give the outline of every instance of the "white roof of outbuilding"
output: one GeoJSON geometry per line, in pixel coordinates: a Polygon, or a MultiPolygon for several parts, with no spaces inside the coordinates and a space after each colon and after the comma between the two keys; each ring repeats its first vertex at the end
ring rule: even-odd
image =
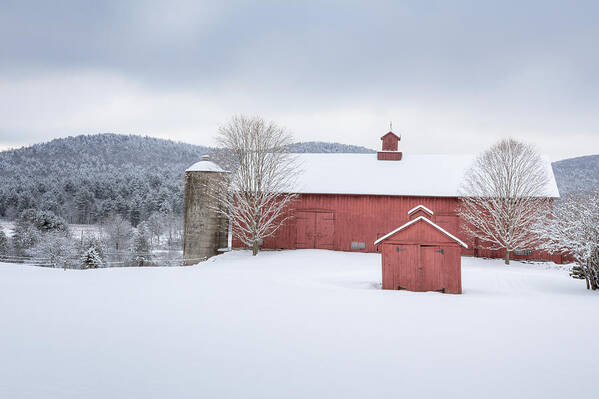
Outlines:
{"type": "MultiPolygon", "coordinates": [[[[302,170],[298,177],[296,193],[330,194],[355,194],[456,197],[465,173],[475,159],[475,155],[458,155],[440,154],[418,155],[404,154],[401,161],[377,161],[377,153],[369,154],[297,154],[302,170]]],[[[546,190],[548,197],[559,197],[559,193],[550,163],[547,159],[547,171],[550,177],[546,190]]]]}
{"type": "Polygon", "coordinates": [[[206,155],[204,155],[201,161],[198,162],[186,169],[186,172],[196,171],[205,172],[226,172],[222,168],[215,163],[209,160],[209,157],[206,155]]]}
{"type": "Polygon", "coordinates": [[[423,216],[420,216],[408,222],[387,234],[374,241],[374,246],[402,230],[420,221],[424,221],[432,226],[455,241],[463,247],[468,248],[468,245],[455,236],[448,232],[444,229],[435,223],[423,216]]]}

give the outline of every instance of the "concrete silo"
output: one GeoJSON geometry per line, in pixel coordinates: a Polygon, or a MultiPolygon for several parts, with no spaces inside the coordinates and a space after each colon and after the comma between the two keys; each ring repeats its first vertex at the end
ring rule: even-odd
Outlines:
{"type": "Polygon", "coordinates": [[[218,249],[228,247],[228,222],[226,218],[214,211],[217,201],[208,194],[211,184],[215,183],[226,172],[215,163],[209,160],[209,155],[204,155],[201,161],[194,164],[185,171],[185,205],[183,250],[184,254],[184,264],[189,265],[197,263],[205,258],[218,254],[218,249]]]}

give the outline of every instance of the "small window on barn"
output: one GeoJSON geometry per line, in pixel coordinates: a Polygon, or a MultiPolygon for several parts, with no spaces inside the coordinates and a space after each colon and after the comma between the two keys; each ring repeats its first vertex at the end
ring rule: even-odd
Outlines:
{"type": "Polygon", "coordinates": [[[358,242],[351,242],[351,249],[358,249],[358,242]]]}
{"type": "Polygon", "coordinates": [[[530,249],[520,249],[518,250],[514,250],[514,255],[521,256],[531,256],[532,254],[532,250],[530,249]]]}
{"type": "Polygon", "coordinates": [[[358,249],[365,249],[365,242],[358,242],[358,249]]]}

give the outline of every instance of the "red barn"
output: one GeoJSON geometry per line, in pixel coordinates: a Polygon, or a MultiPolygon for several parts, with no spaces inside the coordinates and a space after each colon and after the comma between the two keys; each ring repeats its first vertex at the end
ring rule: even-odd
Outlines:
{"type": "MultiPolygon", "coordinates": [[[[461,250],[463,254],[490,257],[503,257],[502,251],[491,251],[480,248],[477,242],[470,237],[464,237],[456,211],[458,204],[458,191],[465,172],[474,160],[474,156],[441,154],[427,155],[403,154],[398,150],[400,137],[389,131],[382,138],[382,150],[375,154],[298,154],[302,169],[297,185],[298,200],[293,205],[294,217],[272,237],[264,240],[262,247],[274,249],[319,248],[346,251],[381,252],[380,245],[373,244],[377,239],[408,221],[408,211],[420,204],[434,211],[431,221],[469,245],[461,250]]],[[[513,254],[514,259],[536,258],[561,262],[560,255],[552,256],[532,250],[513,254]]],[[[550,163],[547,161],[547,171],[551,179],[546,191],[548,197],[557,198],[559,194],[550,163]]],[[[234,239],[233,245],[240,248],[241,244],[234,239]]]]}
{"type": "Polygon", "coordinates": [[[401,289],[413,291],[437,291],[445,293],[461,294],[461,248],[469,248],[464,242],[430,220],[435,213],[426,207],[420,205],[407,212],[411,220],[380,238],[374,244],[381,248],[382,256],[382,289],[401,289]]]}

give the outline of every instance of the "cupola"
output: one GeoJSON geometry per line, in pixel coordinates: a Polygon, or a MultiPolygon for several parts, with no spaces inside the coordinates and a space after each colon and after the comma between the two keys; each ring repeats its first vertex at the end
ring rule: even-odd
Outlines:
{"type": "Polygon", "coordinates": [[[398,144],[401,139],[401,137],[397,135],[390,130],[390,131],[381,137],[382,145],[382,150],[377,153],[377,159],[385,161],[398,161],[402,159],[402,152],[398,152],[398,144]]]}

